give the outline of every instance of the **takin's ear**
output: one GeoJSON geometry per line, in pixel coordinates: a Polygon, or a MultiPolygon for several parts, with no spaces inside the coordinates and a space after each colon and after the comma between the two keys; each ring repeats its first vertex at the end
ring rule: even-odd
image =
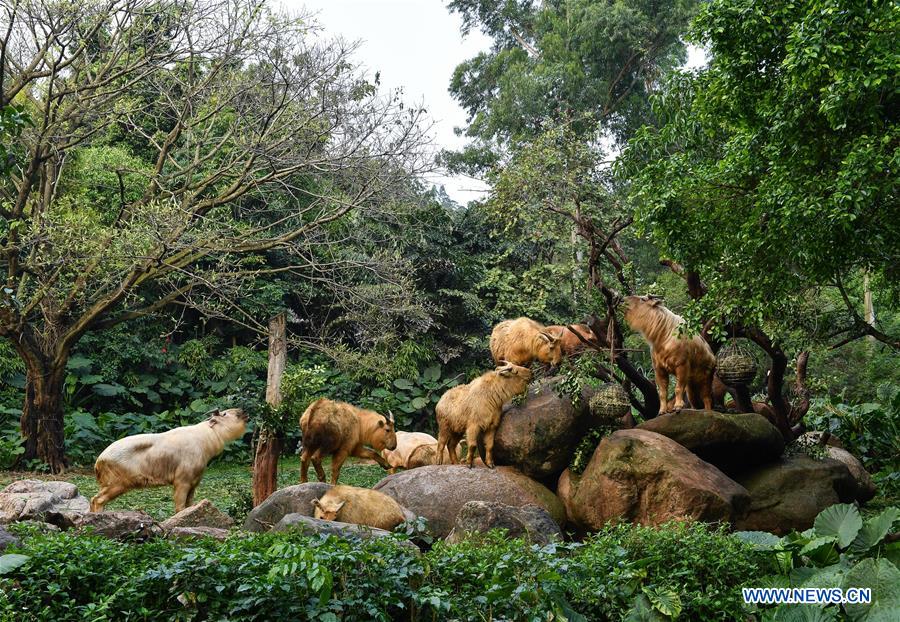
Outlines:
{"type": "Polygon", "coordinates": [[[213,427],[219,423],[219,419],[218,419],[213,416],[208,419],[208,424],[209,422],[210,427],[213,427]]]}
{"type": "Polygon", "coordinates": [[[335,505],[334,511],[335,513],[339,512],[346,502],[344,501],[343,501],[336,506],[335,505]]]}
{"type": "Polygon", "coordinates": [[[380,419],[379,421],[378,419],[378,427],[383,428],[385,425],[385,421],[384,419],[380,419]]]}
{"type": "Polygon", "coordinates": [[[651,298],[650,300],[650,304],[653,308],[658,306],[662,303],[662,299],[660,298],[651,298]]]}

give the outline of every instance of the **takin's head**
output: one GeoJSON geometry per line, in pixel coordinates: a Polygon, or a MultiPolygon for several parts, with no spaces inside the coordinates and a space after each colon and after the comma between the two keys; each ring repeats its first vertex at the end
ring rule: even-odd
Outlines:
{"type": "Polygon", "coordinates": [[[332,521],[336,521],[338,514],[346,502],[333,496],[325,496],[321,499],[315,499],[311,502],[315,508],[314,513],[314,518],[332,521]]]}
{"type": "Polygon", "coordinates": [[[509,384],[513,385],[513,394],[523,391],[532,378],[532,373],[529,368],[521,366],[505,361],[501,361],[502,365],[496,367],[493,373],[505,384],[509,384]]]}
{"type": "Polygon", "coordinates": [[[397,446],[397,440],[394,417],[392,413],[388,410],[388,416],[378,415],[378,421],[372,433],[372,437],[368,439],[368,443],[375,451],[379,452],[385,449],[391,450],[395,450],[397,446]]]}
{"type": "Polygon", "coordinates": [[[249,417],[245,411],[239,408],[235,408],[222,411],[217,409],[212,412],[207,420],[210,427],[226,442],[235,440],[243,436],[246,431],[246,427],[249,417]]]}
{"type": "Polygon", "coordinates": [[[561,342],[560,335],[550,330],[545,329],[538,332],[535,338],[533,354],[538,361],[549,364],[554,367],[560,364],[562,356],[561,342]]]}
{"type": "Polygon", "coordinates": [[[662,310],[662,297],[651,295],[640,296],[632,295],[624,298],[622,303],[625,308],[624,318],[631,327],[639,330],[649,323],[648,319],[658,315],[658,311],[662,310]]]}

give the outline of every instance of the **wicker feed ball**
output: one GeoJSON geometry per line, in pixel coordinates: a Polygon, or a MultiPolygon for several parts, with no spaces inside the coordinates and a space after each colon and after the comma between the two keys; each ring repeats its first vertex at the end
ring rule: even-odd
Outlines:
{"type": "Polygon", "coordinates": [[[756,360],[752,353],[740,347],[736,342],[732,342],[721,349],[717,355],[717,366],[716,373],[725,384],[731,386],[738,384],[747,384],[752,381],[756,374],[757,368],[756,360]]]}
{"type": "Polygon", "coordinates": [[[616,420],[628,414],[631,409],[631,404],[627,393],[621,385],[617,383],[607,383],[600,388],[590,399],[589,406],[591,414],[598,419],[606,421],[612,420],[616,420]]]}

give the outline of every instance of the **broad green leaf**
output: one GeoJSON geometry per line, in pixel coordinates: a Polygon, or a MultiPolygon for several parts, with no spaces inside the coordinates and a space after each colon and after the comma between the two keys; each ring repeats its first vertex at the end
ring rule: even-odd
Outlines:
{"type": "Polygon", "coordinates": [[[8,554],[0,556],[0,575],[6,574],[26,563],[30,558],[30,556],[19,554],[8,554]]]}
{"type": "Polygon", "coordinates": [[[880,543],[890,530],[893,524],[900,516],[900,509],[891,507],[884,510],[881,514],[866,521],[859,533],[849,547],[850,552],[861,553],[867,551],[880,543]]]}
{"type": "Polygon", "coordinates": [[[99,383],[92,386],[93,392],[101,396],[108,397],[119,395],[125,392],[125,388],[123,386],[116,384],[99,383]]]}
{"type": "Polygon", "coordinates": [[[847,572],[841,584],[841,588],[846,590],[851,587],[864,587],[872,589],[872,602],[868,604],[848,604],[844,605],[845,610],[851,620],[870,622],[897,622],[900,618],[900,571],[887,559],[866,558],[847,572]]]}
{"type": "Polygon", "coordinates": [[[774,611],[773,615],[767,619],[776,622],[831,622],[838,619],[838,609],[834,607],[823,608],[817,605],[807,604],[798,605],[796,604],[784,604],[778,606],[774,611]]]}
{"type": "Polygon", "coordinates": [[[815,519],[814,526],[817,537],[833,536],[837,538],[838,546],[843,549],[850,545],[854,540],[862,527],[862,520],[856,507],[851,504],[835,504],[822,511],[815,519]]]}
{"type": "Polygon", "coordinates": [[[737,538],[751,545],[756,549],[766,551],[777,550],[781,548],[781,538],[771,533],[760,531],[739,531],[732,534],[737,538]]]}
{"type": "Polygon", "coordinates": [[[839,554],[836,548],[837,539],[833,536],[817,538],[809,542],[800,550],[800,554],[808,557],[818,566],[824,566],[836,563],[839,558],[839,554]]]}
{"type": "Polygon", "coordinates": [[[840,585],[842,580],[848,569],[848,567],[840,563],[836,563],[822,568],[812,568],[808,567],[798,568],[791,572],[790,578],[792,586],[801,587],[833,588],[840,585]]]}
{"type": "Polygon", "coordinates": [[[654,609],[649,599],[645,594],[638,594],[633,603],[631,608],[624,618],[624,622],[668,622],[669,618],[654,609]]]}
{"type": "Polygon", "coordinates": [[[408,390],[412,389],[414,385],[411,381],[407,379],[400,378],[393,381],[393,385],[397,388],[403,390],[408,390]]]}
{"type": "Polygon", "coordinates": [[[428,402],[427,398],[423,397],[417,397],[412,400],[411,404],[414,409],[419,410],[427,406],[428,402]]]}
{"type": "Polygon", "coordinates": [[[423,378],[427,381],[432,382],[436,382],[440,378],[441,370],[440,365],[435,365],[425,369],[423,373],[423,378]]]}
{"type": "Polygon", "coordinates": [[[669,617],[674,618],[681,614],[682,604],[679,595],[672,590],[668,589],[646,587],[642,590],[646,595],[655,609],[661,613],[669,617]]]}

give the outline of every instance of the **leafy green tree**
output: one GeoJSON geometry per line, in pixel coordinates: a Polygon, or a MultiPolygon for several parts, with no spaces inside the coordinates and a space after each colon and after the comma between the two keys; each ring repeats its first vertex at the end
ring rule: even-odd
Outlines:
{"type": "Polygon", "coordinates": [[[540,2],[530,0],[453,0],[447,7],[462,16],[464,33],[477,27],[494,40],[492,48],[457,66],[449,90],[470,115],[465,134],[474,139],[463,153],[449,156],[451,165],[470,170],[482,170],[502,160],[505,148],[541,134],[547,127],[570,121],[577,135],[592,138],[599,134],[621,141],[649,119],[648,96],[662,72],[683,62],[685,51],[680,38],[697,4],[692,0],[671,0],[667,2],[595,0],[555,0],[540,2]]]}
{"type": "Polygon", "coordinates": [[[701,277],[708,291],[694,311],[699,316],[770,326],[783,336],[790,327],[815,336],[812,323],[827,326],[827,336],[841,344],[866,334],[899,349],[898,327],[890,325],[891,312],[867,321],[862,312],[866,276],[875,295],[875,307],[898,309],[900,293],[897,253],[900,248],[900,212],[896,197],[900,152],[897,38],[900,16],[893,2],[836,0],[754,3],[741,0],[715,0],[704,7],[691,32],[692,40],[707,47],[711,59],[703,71],[676,73],[653,104],[661,126],[647,126],[629,145],[620,164],[643,227],[665,254],[701,277]]]}
{"type": "Polygon", "coordinates": [[[21,426],[26,460],[40,458],[56,471],[65,467],[61,393],[72,348],[86,332],[152,313],[175,301],[202,308],[199,292],[216,291],[221,305],[243,320],[239,301],[248,294],[247,281],[263,274],[289,273],[324,287],[347,258],[330,256],[351,216],[362,211],[370,217],[394,207],[394,188],[422,165],[419,121],[423,111],[376,95],[376,87],[354,69],[346,46],[312,37],[308,20],[272,12],[263,0],[164,1],[114,0],[79,4],[0,0],[0,11],[9,27],[3,27],[0,107],[19,105],[35,123],[20,132],[21,153],[8,177],[0,178],[0,337],[9,341],[26,366],[26,386],[21,426]],[[280,265],[265,264],[265,253],[281,253],[280,265]],[[125,133],[132,141],[116,141],[125,133]]]}

